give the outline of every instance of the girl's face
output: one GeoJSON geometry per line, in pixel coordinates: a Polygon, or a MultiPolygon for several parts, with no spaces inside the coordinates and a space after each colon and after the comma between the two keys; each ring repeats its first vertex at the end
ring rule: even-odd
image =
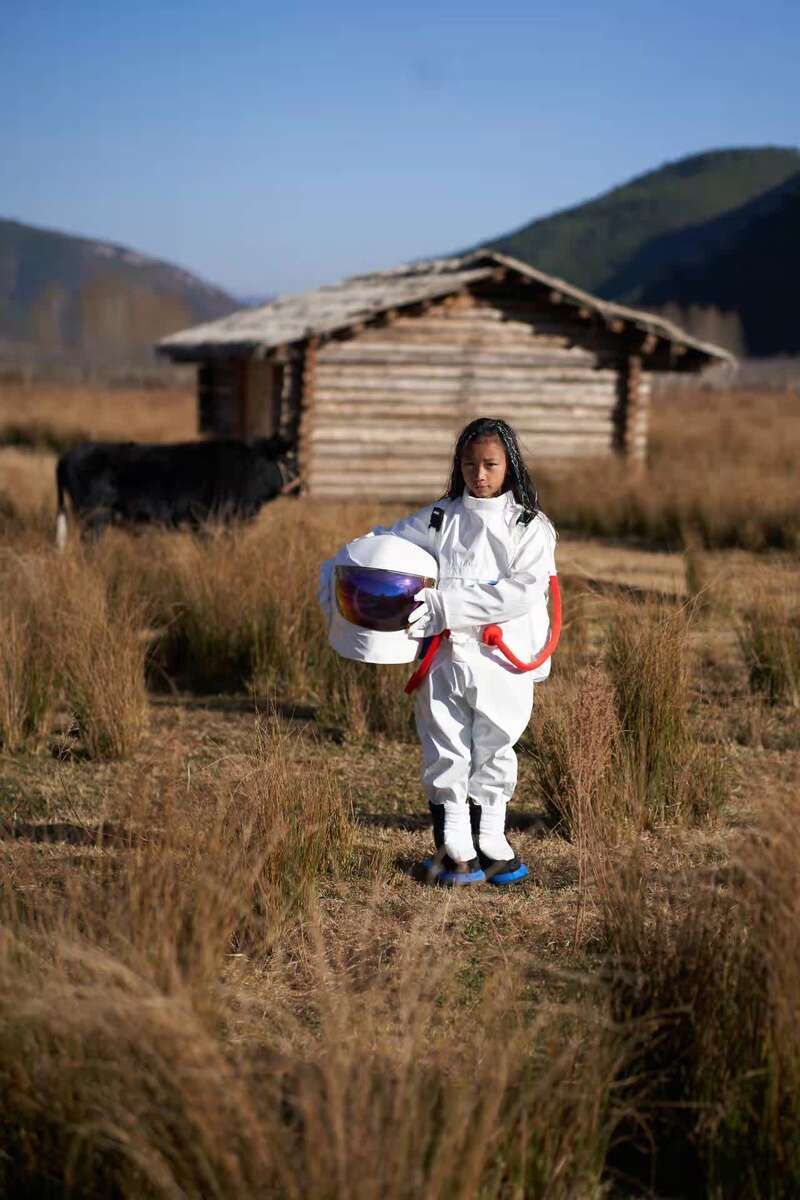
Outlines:
{"type": "Polygon", "coordinates": [[[477,498],[489,498],[498,496],[503,492],[507,470],[507,457],[501,441],[494,435],[475,439],[468,444],[461,457],[460,464],[465,484],[471,495],[477,498]]]}

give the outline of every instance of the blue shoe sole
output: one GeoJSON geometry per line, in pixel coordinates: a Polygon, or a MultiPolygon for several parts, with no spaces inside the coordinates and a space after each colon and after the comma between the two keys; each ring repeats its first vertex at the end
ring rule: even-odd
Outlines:
{"type": "Polygon", "coordinates": [[[432,882],[439,886],[456,887],[481,883],[486,881],[486,875],[482,869],[467,873],[452,872],[445,870],[437,869],[437,865],[432,859],[424,859],[422,865],[426,871],[433,874],[432,882]]]}
{"type": "Polygon", "coordinates": [[[528,869],[523,863],[518,868],[513,871],[494,875],[489,878],[488,882],[496,886],[507,886],[518,882],[525,878],[529,874],[528,869]]]}

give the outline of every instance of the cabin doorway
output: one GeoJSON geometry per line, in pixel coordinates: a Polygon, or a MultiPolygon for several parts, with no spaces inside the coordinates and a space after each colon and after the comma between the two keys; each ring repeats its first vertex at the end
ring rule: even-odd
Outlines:
{"type": "Polygon", "coordinates": [[[242,391],[242,436],[259,437],[272,437],[280,431],[282,420],[282,406],[284,375],[283,365],[260,361],[251,361],[247,363],[242,391]]]}
{"type": "Polygon", "coordinates": [[[220,437],[270,437],[281,431],[283,417],[284,369],[282,364],[238,359],[202,364],[198,373],[198,405],[199,431],[204,434],[220,437]]]}

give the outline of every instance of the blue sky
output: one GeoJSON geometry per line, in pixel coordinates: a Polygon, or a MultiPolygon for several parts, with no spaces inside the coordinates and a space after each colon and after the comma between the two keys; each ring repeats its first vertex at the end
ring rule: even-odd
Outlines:
{"type": "Polygon", "coordinates": [[[670,159],[721,145],[797,145],[800,114],[800,4],[795,0],[674,0],[668,5],[609,0],[513,0],[378,4],[300,0],[290,4],[153,0],[113,8],[106,0],[0,0],[0,160],[3,180],[0,215],[111,240],[175,261],[240,295],[301,289],[358,271],[463,247],[584,199],[670,159]]]}

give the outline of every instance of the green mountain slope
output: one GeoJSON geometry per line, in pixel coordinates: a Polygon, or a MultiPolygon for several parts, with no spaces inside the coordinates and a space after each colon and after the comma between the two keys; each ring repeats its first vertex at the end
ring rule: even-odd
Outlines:
{"type": "Polygon", "coordinates": [[[780,185],[800,170],[800,152],[790,148],[769,147],[713,151],[679,160],[641,176],[589,202],[533,222],[509,234],[490,240],[489,245],[607,298],[642,303],[676,248],[657,240],[707,223],[738,209],[780,185]],[[643,264],[641,259],[646,247],[650,248],[643,264]],[[646,266],[646,280],[639,272],[646,266]]]}
{"type": "Polygon", "coordinates": [[[800,323],[797,318],[797,279],[800,272],[800,170],[786,182],[739,209],[712,222],[683,231],[680,237],[660,239],[643,250],[639,263],[631,263],[628,270],[634,274],[638,265],[636,301],[650,308],[670,307],[681,320],[700,309],[737,314],[742,344],[754,356],[800,354],[800,323]],[[643,258],[659,264],[659,270],[644,270],[643,258]]]}
{"type": "Polygon", "coordinates": [[[0,220],[0,349],[7,358],[23,354],[44,361],[62,361],[118,365],[152,361],[153,343],[164,335],[190,325],[225,315],[240,306],[227,294],[168,262],[147,258],[121,246],[33,227],[12,220],[0,220]]]}

